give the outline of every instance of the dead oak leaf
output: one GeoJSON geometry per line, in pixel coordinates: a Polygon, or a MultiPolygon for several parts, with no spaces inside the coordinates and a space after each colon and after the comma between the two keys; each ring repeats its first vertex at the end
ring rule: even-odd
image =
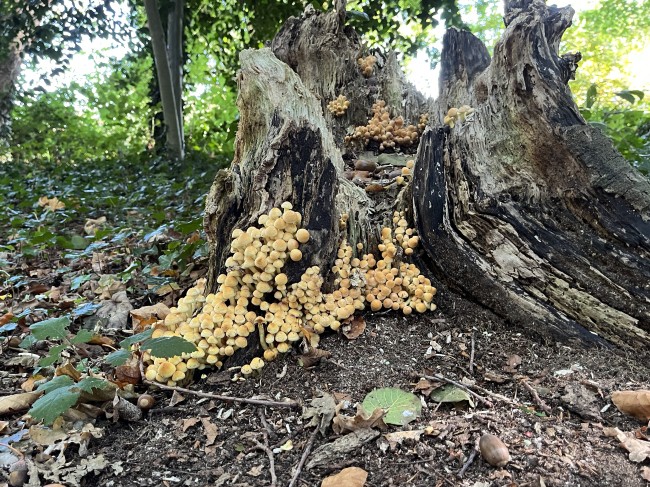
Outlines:
{"type": "Polygon", "coordinates": [[[130,311],[134,331],[137,333],[144,330],[145,328],[159,320],[163,320],[170,312],[170,308],[163,303],[159,303],[150,306],[146,306],[136,309],[130,311]]]}
{"type": "Polygon", "coordinates": [[[56,197],[50,198],[45,196],[41,196],[38,201],[39,206],[53,212],[59,210],[65,209],[65,204],[56,197]]]}
{"type": "Polygon", "coordinates": [[[320,362],[320,360],[324,358],[329,358],[332,353],[321,349],[312,348],[306,353],[301,355],[297,358],[299,365],[305,368],[308,368],[313,366],[320,362]]]}
{"type": "Polygon", "coordinates": [[[206,442],[205,446],[209,446],[215,443],[218,433],[218,429],[216,425],[212,423],[208,417],[201,417],[200,419],[203,426],[206,437],[206,442]]]}
{"type": "Polygon", "coordinates": [[[383,417],[387,414],[384,410],[377,408],[371,413],[366,412],[361,405],[357,405],[357,414],[353,417],[340,414],[337,412],[341,409],[338,408],[335,416],[332,421],[332,425],[333,431],[337,434],[343,434],[360,430],[374,428],[385,429],[386,425],[383,420],[383,417]]]}
{"type": "Polygon", "coordinates": [[[126,329],[130,312],[133,308],[127,296],[126,291],[119,291],[111,296],[111,299],[102,302],[95,315],[100,320],[104,320],[108,328],[119,329],[126,329]]]}
{"type": "Polygon", "coordinates": [[[200,420],[199,418],[193,417],[195,418],[187,418],[182,420],[182,424],[181,426],[182,432],[185,432],[190,428],[194,426],[201,421],[200,420]]]}
{"type": "Polygon", "coordinates": [[[504,371],[510,373],[515,373],[517,368],[521,365],[522,361],[522,358],[518,355],[514,354],[509,357],[508,358],[506,364],[503,368],[504,371]]]}
{"type": "Polygon", "coordinates": [[[350,322],[342,328],[342,332],[345,337],[350,340],[353,340],[357,338],[364,332],[366,327],[366,323],[364,318],[359,316],[354,316],[350,322]]]}
{"type": "Polygon", "coordinates": [[[406,440],[416,441],[415,442],[419,441],[421,436],[424,432],[424,430],[412,430],[410,431],[401,431],[389,433],[385,434],[384,437],[388,442],[391,450],[394,450],[406,440]]]}

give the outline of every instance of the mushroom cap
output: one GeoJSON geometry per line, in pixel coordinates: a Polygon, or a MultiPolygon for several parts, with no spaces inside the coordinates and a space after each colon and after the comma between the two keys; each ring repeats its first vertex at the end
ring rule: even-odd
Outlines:
{"type": "Polygon", "coordinates": [[[301,260],[302,256],[302,252],[298,249],[297,248],[290,251],[289,255],[292,261],[297,261],[301,260]]]}
{"type": "Polygon", "coordinates": [[[305,243],[309,240],[310,236],[310,235],[309,231],[303,228],[302,228],[296,231],[295,237],[297,241],[301,243],[305,243]]]}
{"type": "Polygon", "coordinates": [[[164,361],[159,364],[157,372],[159,376],[163,377],[165,379],[171,378],[175,372],[176,368],[174,364],[169,361],[164,361]]]}

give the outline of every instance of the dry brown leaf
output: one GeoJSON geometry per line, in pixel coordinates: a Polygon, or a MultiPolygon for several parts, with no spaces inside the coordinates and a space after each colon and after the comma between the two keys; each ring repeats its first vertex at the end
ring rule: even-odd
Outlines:
{"type": "Polygon", "coordinates": [[[111,296],[111,300],[102,301],[100,307],[95,314],[96,317],[106,323],[106,327],[116,329],[126,329],[128,321],[129,313],[132,309],[132,307],[127,296],[126,291],[119,291],[111,296]]]}
{"type": "Polygon", "coordinates": [[[522,358],[518,355],[514,354],[509,357],[508,356],[507,362],[503,369],[506,372],[512,373],[516,372],[517,367],[522,364],[522,358]]]}
{"type": "Polygon", "coordinates": [[[422,393],[423,395],[428,396],[430,395],[432,391],[441,386],[441,384],[437,382],[432,382],[428,380],[424,379],[420,379],[416,385],[414,386],[414,390],[422,393]]]}
{"type": "Polygon", "coordinates": [[[37,385],[36,382],[40,381],[46,378],[45,377],[45,376],[38,374],[30,377],[21,384],[21,389],[26,392],[33,392],[37,385]]]}
{"type": "Polygon", "coordinates": [[[170,310],[164,303],[158,303],[151,306],[146,306],[130,311],[134,331],[138,333],[144,330],[147,326],[152,324],[159,320],[163,320],[169,314],[170,310]]]}
{"type": "Polygon", "coordinates": [[[325,350],[313,348],[306,353],[298,356],[298,362],[302,367],[307,368],[311,367],[319,363],[322,358],[327,358],[331,356],[331,353],[325,350]]]}
{"type": "Polygon", "coordinates": [[[366,323],[364,318],[359,316],[354,316],[349,324],[343,327],[342,331],[344,336],[349,340],[353,340],[357,338],[364,332],[366,327],[366,323]]]}
{"type": "Polygon", "coordinates": [[[487,370],[484,374],[484,379],[491,382],[499,383],[503,383],[510,379],[506,378],[508,377],[499,374],[488,371],[487,370]]]}
{"type": "Polygon", "coordinates": [[[9,312],[8,312],[1,316],[0,317],[0,326],[3,326],[9,322],[14,317],[13,313],[9,312]]]}
{"type": "Polygon", "coordinates": [[[384,435],[389,444],[391,450],[394,450],[406,440],[419,441],[421,436],[424,432],[424,430],[413,430],[409,431],[401,431],[389,433],[384,435]]]}
{"type": "Polygon", "coordinates": [[[368,474],[364,469],[357,467],[348,467],[336,474],[325,478],[321,483],[321,487],[362,487],[365,485],[368,474]]]}
{"type": "Polygon", "coordinates": [[[338,411],[332,422],[333,431],[337,434],[343,434],[363,429],[368,429],[376,427],[383,430],[386,426],[382,419],[386,413],[381,409],[376,409],[370,414],[365,411],[360,404],[357,407],[357,413],[354,417],[338,414],[338,411]]]}
{"type": "Polygon", "coordinates": [[[41,391],[37,392],[30,392],[14,394],[9,396],[0,397],[0,415],[24,411],[30,408],[33,403],[42,395],[41,391]]]}
{"type": "Polygon", "coordinates": [[[87,235],[93,235],[105,224],[107,220],[105,216],[102,216],[96,219],[87,219],[84,225],[84,230],[87,235]]]}
{"type": "Polygon", "coordinates": [[[62,376],[64,375],[70,377],[74,382],[78,382],[81,378],[81,372],[74,367],[71,362],[67,362],[63,365],[59,366],[55,369],[55,376],[62,376]]]}
{"type": "Polygon", "coordinates": [[[9,424],[9,422],[7,421],[0,421],[0,433],[4,433],[7,428],[9,424]]]}
{"type": "Polygon", "coordinates": [[[128,363],[124,365],[117,366],[114,373],[115,375],[115,380],[121,383],[121,385],[127,384],[131,384],[135,385],[140,383],[141,380],[140,369],[136,359],[135,363],[128,363]]]}
{"type": "Polygon", "coordinates": [[[189,418],[182,420],[182,430],[184,433],[188,429],[194,426],[198,423],[200,422],[199,418],[194,417],[196,418],[189,418]]]}
{"type": "Polygon", "coordinates": [[[642,467],[641,470],[641,477],[645,480],[650,482],[650,467],[642,467]]]}
{"type": "Polygon", "coordinates": [[[212,423],[208,417],[200,417],[207,440],[205,446],[209,446],[215,443],[218,434],[218,430],[216,425],[212,423]]]}
{"type": "Polygon", "coordinates": [[[618,439],[623,447],[629,452],[629,459],[634,462],[641,462],[650,457],[650,441],[642,441],[637,439],[630,433],[626,434],[617,428],[613,427],[606,427],[602,429],[605,436],[614,437],[618,439]]]}
{"type": "Polygon", "coordinates": [[[646,421],[650,420],[650,390],[639,390],[635,391],[616,391],[612,393],[611,399],[615,406],[622,412],[641,420],[646,421]]]}
{"type": "Polygon", "coordinates": [[[51,211],[55,211],[60,210],[65,208],[65,204],[56,197],[50,198],[45,196],[41,196],[38,201],[39,206],[43,207],[51,211]]]}
{"type": "Polygon", "coordinates": [[[60,423],[55,423],[51,428],[40,425],[34,425],[29,428],[30,439],[39,446],[49,446],[67,438],[68,434],[62,429],[60,423]]]}
{"type": "Polygon", "coordinates": [[[185,397],[177,391],[174,391],[170,400],[169,407],[173,407],[182,402],[185,401],[185,397]]]}

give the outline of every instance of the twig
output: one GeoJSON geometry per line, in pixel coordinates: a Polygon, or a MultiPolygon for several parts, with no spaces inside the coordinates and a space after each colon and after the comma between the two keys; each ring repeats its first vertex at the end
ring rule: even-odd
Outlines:
{"type": "Polygon", "coordinates": [[[24,454],[20,451],[13,447],[7,443],[0,442],[0,446],[1,446],[8,449],[17,455],[22,459],[24,458],[24,454]]]}
{"type": "Polygon", "coordinates": [[[474,372],[474,366],[475,346],[475,333],[473,330],[471,338],[471,350],[470,354],[469,371],[472,376],[474,372]]]}
{"type": "Polygon", "coordinates": [[[316,437],[319,430],[318,428],[315,428],[304,450],[300,460],[297,466],[293,476],[288,486],[289,487],[294,487],[296,483],[308,456],[309,456],[312,447],[316,437]]]}
{"type": "MultiPolygon", "coordinates": [[[[274,455],[272,450],[270,449],[268,439],[268,433],[265,431],[263,431],[264,440],[264,444],[254,439],[255,447],[267,453],[269,460],[269,467],[271,478],[271,487],[276,487],[277,483],[277,476],[275,470],[274,455]]],[[[266,421],[263,410],[260,410],[260,417],[263,418],[263,422],[267,424],[266,421]]]]}
{"type": "Polygon", "coordinates": [[[267,400],[260,399],[244,398],[220,395],[193,390],[176,386],[169,386],[147,380],[143,380],[143,383],[155,386],[161,389],[176,391],[197,396],[227,402],[232,402],[249,404],[272,407],[297,408],[301,405],[296,401],[288,401],[284,402],[267,400]]]}
{"type": "Polygon", "coordinates": [[[553,409],[547,405],[539,396],[536,390],[529,384],[527,380],[523,379],[520,382],[527,390],[531,395],[536,404],[544,411],[550,415],[553,409]]]}
{"type": "Polygon", "coordinates": [[[263,409],[260,409],[259,414],[262,425],[263,425],[267,432],[267,435],[270,436],[276,437],[277,435],[268,422],[263,409]]]}
{"type": "MultiPolygon", "coordinates": [[[[473,396],[488,407],[493,407],[492,403],[484,397],[478,394],[471,390],[466,386],[458,382],[438,374],[432,376],[426,375],[419,375],[429,380],[439,380],[453,385],[463,390],[469,394],[473,396]]],[[[417,373],[413,375],[418,375],[417,373]]]]}
{"type": "Polygon", "coordinates": [[[470,455],[457,474],[458,479],[462,479],[466,471],[473,462],[475,459],[477,455],[477,449],[473,448],[470,454],[470,455]]]}

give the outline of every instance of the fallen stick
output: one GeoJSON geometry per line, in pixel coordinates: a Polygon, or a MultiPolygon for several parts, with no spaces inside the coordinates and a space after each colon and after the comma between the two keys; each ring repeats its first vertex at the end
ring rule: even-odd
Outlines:
{"type": "Polygon", "coordinates": [[[474,366],[475,346],[475,332],[473,331],[472,330],[471,343],[470,359],[469,366],[469,371],[472,376],[474,372],[474,366]]]}
{"type": "Polygon", "coordinates": [[[289,487],[294,487],[296,483],[304,465],[309,455],[319,429],[315,428],[304,450],[295,472],[288,486],[289,487]]]}
{"type": "Polygon", "coordinates": [[[536,404],[545,412],[549,414],[552,412],[552,408],[547,405],[539,396],[536,390],[523,378],[520,382],[527,390],[531,395],[536,404]]]}
{"type": "Polygon", "coordinates": [[[428,375],[423,375],[415,373],[414,376],[422,377],[429,380],[437,380],[442,381],[455,386],[463,390],[477,399],[488,407],[493,407],[493,404],[489,400],[473,391],[466,386],[458,382],[438,374],[432,376],[428,375]]]}
{"type": "Polygon", "coordinates": [[[220,395],[193,390],[176,386],[170,386],[146,380],[143,380],[143,383],[157,387],[161,389],[175,391],[225,402],[232,402],[272,407],[295,408],[300,408],[300,403],[296,401],[277,401],[229,396],[220,395]]]}
{"type": "Polygon", "coordinates": [[[477,454],[478,453],[476,448],[473,448],[468,458],[461,468],[457,474],[458,479],[462,479],[466,471],[476,458],[477,454]]]}

